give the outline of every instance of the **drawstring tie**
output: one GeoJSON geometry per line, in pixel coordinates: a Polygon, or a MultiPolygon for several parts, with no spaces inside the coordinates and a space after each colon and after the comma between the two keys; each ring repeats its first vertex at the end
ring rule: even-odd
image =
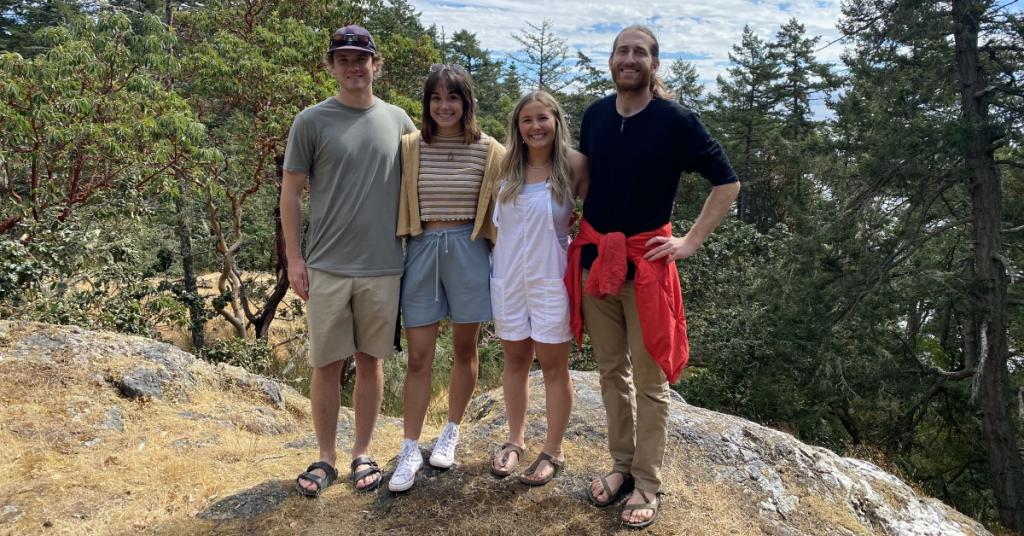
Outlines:
{"type": "Polygon", "coordinates": [[[440,243],[442,238],[444,239],[444,254],[448,255],[448,231],[440,231],[435,234],[435,302],[439,302],[439,283],[440,279],[439,270],[440,243]]]}

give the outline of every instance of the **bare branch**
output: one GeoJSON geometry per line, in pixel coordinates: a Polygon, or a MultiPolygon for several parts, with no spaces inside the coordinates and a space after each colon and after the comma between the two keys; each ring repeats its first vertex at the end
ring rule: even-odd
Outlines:
{"type": "Polygon", "coordinates": [[[932,367],[928,370],[934,374],[939,376],[945,380],[957,381],[972,377],[977,371],[973,368],[965,369],[957,371],[945,371],[936,367],[932,367]]]}
{"type": "Polygon", "coordinates": [[[1024,169],[1024,163],[1018,162],[1018,161],[998,159],[994,161],[996,165],[1000,165],[1012,167],[1020,169],[1024,169]]]}

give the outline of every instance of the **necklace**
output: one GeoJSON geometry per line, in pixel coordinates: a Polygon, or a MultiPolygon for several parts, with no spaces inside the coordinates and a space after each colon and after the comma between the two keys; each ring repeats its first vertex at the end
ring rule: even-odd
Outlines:
{"type": "Polygon", "coordinates": [[[541,169],[549,167],[551,163],[550,161],[540,165],[534,165],[527,163],[527,167],[531,169],[541,169]]]}

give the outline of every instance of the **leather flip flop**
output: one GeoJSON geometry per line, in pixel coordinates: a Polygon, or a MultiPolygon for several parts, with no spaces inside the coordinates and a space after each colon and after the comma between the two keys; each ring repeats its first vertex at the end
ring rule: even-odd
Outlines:
{"type": "Polygon", "coordinates": [[[523,474],[519,476],[519,481],[524,484],[530,486],[541,486],[546,484],[556,477],[565,466],[564,460],[559,460],[545,452],[541,452],[537,458],[527,469],[523,474]],[[552,472],[545,478],[541,480],[530,479],[529,477],[536,473],[540,465],[543,461],[547,461],[553,468],[552,472]]]}
{"type": "Polygon", "coordinates": [[[494,464],[492,459],[490,470],[491,474],[497,477],[502,478],[511,474],[512,470],[521,460],[524,454],[523,448],[520,447],[512,443],[504,443],[496,454],[504,453],[501,458],[501,464],[504,468],[508,463],[509,458],[513,453],[517,455],[516,463],[511,465],[508,469],[497,469],[494,464]]]}

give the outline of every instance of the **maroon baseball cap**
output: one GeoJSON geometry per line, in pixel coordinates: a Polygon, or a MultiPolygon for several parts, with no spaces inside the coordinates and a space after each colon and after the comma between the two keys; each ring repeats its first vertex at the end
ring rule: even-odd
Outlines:
{"type": "Polygon", "coordinates": [[[328,53],[332,53],[337,50],[354,50],[367,52],[376,56],[377,50],[373,38],[366,29],[358,25],[353,24],[337,29],[331,36],[328,53]]]}

